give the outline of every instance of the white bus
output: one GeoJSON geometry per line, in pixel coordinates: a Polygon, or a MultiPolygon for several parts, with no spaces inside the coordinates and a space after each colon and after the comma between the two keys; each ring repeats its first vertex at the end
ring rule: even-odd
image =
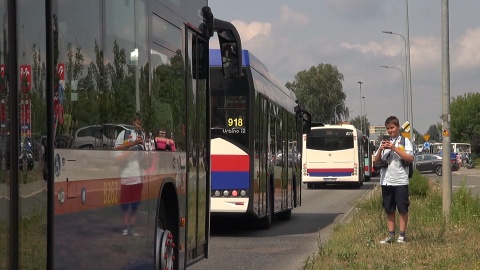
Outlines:
{"type": "MultiPolygon", "coordinates": [[[[460,143],[452,142],[451,145],[451,149],[452,153],[471,153],[471,144],[469,143],[460,143]]],[[[442,142],[439,142],[435,143],[431,143],[430,149],[430,153],[440,153],[440,152],[442,149],[442,142]]]]}
{"type": "Polygon", "coordinates": [[[310,133],[303,135],[302,164],[302,181],[309,189],[324,186],[330,183],[339,184],[351,184],[358,189],[362,185],[365,177],[364,166],[364,145],[362,132],[352,125],[346,124],[340,125],[328,125],[316,127],[312,127],[310,133]]]}

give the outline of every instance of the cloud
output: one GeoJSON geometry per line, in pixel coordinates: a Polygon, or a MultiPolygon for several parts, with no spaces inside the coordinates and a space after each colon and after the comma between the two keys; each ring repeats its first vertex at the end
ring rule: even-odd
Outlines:
{"type": "Polygon", "coordinates": [[[464,35],[454,42],[454,47],[452,51],[452,66],[456,68],[465,69],[478,68],[480,65],[480,52],[478,49],[478,45],[480,42],[480,27],[475,29],[467,29],[464,35]]]}
{"type": "Polygon", "coordinates": [[[360,1],[344,0],[325,0],[326,6],[333,10],[337,14],[347,18],[350,20],[355,20],[362,19],[360,20],[368,19],[372,19],[375,17],[383,17],[384,11],[384,0],[364,0],[360,1]]]}
{"type": "Polygon", "coordinates": [[[267,36],[271,36],[272,32],[272,27],[271,23],[254,21],[254,22],[247,23],[243,21],[237,20],[232,21],[232,23],[235,26],[239,32],[242,42],[247,42],[259,35],[267,36]]]}
{"type": "Polygon", "coordinates": [[[292,22],[297,24],[306,25],[310,20],[310,18],[306,15],[294,11],[286,5],[281,5],[280,10],[280,18],[282,23],[292,23],[292,22]]]}

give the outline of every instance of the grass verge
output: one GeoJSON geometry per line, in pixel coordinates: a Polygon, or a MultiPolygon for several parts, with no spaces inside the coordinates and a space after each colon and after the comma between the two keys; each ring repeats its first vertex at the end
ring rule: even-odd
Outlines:
{"type": "MultiPolygon", "coordinates": [[[[329,238],[324,244],[319,241],[319,252],[307,260],[303,269],[441,269],[480,269],[480,198],[472,196],[465,184],[454,192],[452,196],[452,203],[449,217],[445,218],[442,207],[442,189],[438,184],[415,172],[414,177],[410,181],[410,218],[407,230],[407,242],[403,244],[380,244],[379,241],[386,236],[386,218],[381,205],[381,189],[376,189],[370,198],[357,203],[357,210],[348,223],[336,225],[329,238]]],[[[398,214],[396,225],[398,234],[398,214]]]]}

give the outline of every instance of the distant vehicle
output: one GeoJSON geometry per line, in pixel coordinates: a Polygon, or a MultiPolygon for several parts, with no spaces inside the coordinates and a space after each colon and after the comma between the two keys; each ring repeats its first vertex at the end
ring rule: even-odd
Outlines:
{"type": "MultiPolygon", "coordinates": [[[[431,172],[432,172],[440,176],[442,175],[442,160],[443,160],[442,156],[435,154],[421,154],[423,155],[419,155],[415,156],[415,169],[422,173],[431,172]]],[[[452,163],[452,170],[458,170],[458,163],[456,163],[456,165],[452,163]]]]}
{"type": "Polygon", "coordinates": [[[304,140],[302,155],[302,180],[308,189],[323,186],[330,184],[352,184],[356,189],[363,185],[365,178],[365,160],[364,147],[365,141],[362,132],[352,125],[346,124],[340,125],[329,125],[312,127],[311,132],[303,135],[304,140]]]}
{"type": "Polygon", "coordinates": [[[101,125],[94,125],[82,127],[78,129],[75,133],[73,140],[72,148],[83,149],[110,149],[114,148],[115,144],[116,138],[121,131],[126,130],[133,130],[136,128],[132,125],[120,124],[105,124],[101,125]]]}

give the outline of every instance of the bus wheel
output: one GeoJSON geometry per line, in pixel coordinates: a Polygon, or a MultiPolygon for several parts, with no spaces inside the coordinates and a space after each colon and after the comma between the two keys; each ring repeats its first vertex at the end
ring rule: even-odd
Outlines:
{"type": "Polygon", "coordinates": [[[314,188],[314,184],[312,183],[307,183],[307,188],[309,189],[313,189],[314,188]]]}
{"type": "Polygon", "coordinates": [[[176,245],[174,241],[175,238],[172,232],[167,229],[168,229],[167,214],[162,200],[158,217],[156,229],[156,253],[156,269],[175,269],[175,253],[176,245]]]}
{"type": "Polygon", "coordinates": [[[276,216],[277,216],[279,220],[281,220],[286,221],[291,219],[292,208],[277,214],[276,216]]]}

